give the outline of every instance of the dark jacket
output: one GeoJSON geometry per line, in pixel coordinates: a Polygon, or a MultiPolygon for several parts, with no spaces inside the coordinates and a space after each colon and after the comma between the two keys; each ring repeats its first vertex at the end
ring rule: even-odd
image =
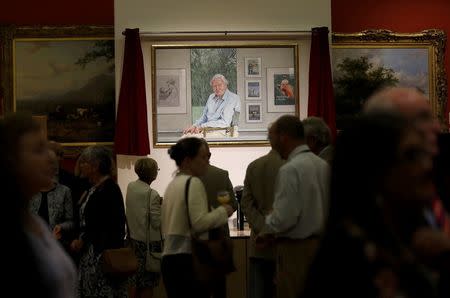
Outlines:
{"type": "Polygon", "coordinates": [[[86,205],[84,214],[86,223],[83,238],[86,244],[93,244],[94,251],[97,255],[106,249],[123,247],[124,243],[125,229],[125,212],[122,194],[118,185],[112,179],[108,179],[98,187],[91,196],[86,205]]]}

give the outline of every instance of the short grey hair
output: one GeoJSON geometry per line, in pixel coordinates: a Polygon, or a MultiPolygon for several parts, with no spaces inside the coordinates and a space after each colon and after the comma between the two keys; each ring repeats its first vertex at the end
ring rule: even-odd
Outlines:
{"type": "Polygon", "coordinates": [[[86,162],[92,165],[98,164],[98,170],[100,174],[105,175],[115,175],[115,167],[113,159],[111,150],[103,146],[90,146],[85,148],[81,154],[79,158],[79,162],[86,162]]]}
{"type": "Polygon", "coordinates": [[[302,122],[304,127],[305,137],[306,138],[311,137],[315,137],[321,145],[326,146],[330,144],[331,142],[331,132],[329,127],[322,118],[311,116],[312,117],[305,118],[302,122]]]}
{"type": "Polygon", "coordinates": [[[149,182],[155,180],[157,176],[158,170],[158,165],[156,161],[154,159],[150,158],[141,158],[136,161],[134,168],[136,174],[138,175],[139,179],[145,182],[149,182]]]}
{"type": "Polygon", "coordinates": [[[229,83],[227,79],[226,79],[224,75],[220,74],[215,74],[210,81],[210,85],[212,85],[213,81],[218,79],[222,80],[228,87],[228,83],[229,83]]]}

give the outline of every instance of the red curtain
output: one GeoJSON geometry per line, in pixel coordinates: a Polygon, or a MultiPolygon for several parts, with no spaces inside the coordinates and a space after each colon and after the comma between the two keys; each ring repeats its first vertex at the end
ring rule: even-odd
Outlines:
{"type": "Polygon", "coordinates": [[[143,59],[139,33],[139,29],[125,29],[125,44],[122,77],[117,114],[115,140],[115,150],[117,154],[145,156],[150,153],[147,118],[146,95],[143,59]]]}
{"type": "Polygon", "coordinates": [[[332,79],[328,35],[329,31],[327,27],[317,27],[312,29],[311,49],[310,54],[309,79],[308,116],[315,116],[323,118],[330,128],[333,139],[335,139],[336,133],[336,115],[332,79]]]}

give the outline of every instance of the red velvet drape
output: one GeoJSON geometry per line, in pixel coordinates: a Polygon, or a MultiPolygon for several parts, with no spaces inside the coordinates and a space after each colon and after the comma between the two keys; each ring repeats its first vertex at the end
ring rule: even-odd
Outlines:
{"type": "Polygon", "coordinates": [[[332,79],[329,42],[328,37],[329,31],[327,27],[317,27],[312,29],[311,49],[310,54],[309,79],[308,116],[315,116],[323,118],[330,128],[334,140],[335,139],[336,133],[336,115],[332,79]]]}
{"type": "Polygon", "coordinates": [[[145,156],[150,153],[147,118],[146,94],[144,69],[142,52],[139,33],[139,29],[125,29],[125,45],[122,77],[117,114],[115,140],[115,150],[117,154],[145,156]]]}

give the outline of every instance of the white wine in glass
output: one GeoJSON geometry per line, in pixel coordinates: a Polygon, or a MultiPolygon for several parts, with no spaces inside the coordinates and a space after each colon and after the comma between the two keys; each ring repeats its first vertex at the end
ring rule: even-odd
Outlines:
{"type": "Polygon", "coordinates": [[[230,202],[230,195],[228,191],[219,191],[217,195],[217,200],[221,205],[226,204],[230,202]]]}

